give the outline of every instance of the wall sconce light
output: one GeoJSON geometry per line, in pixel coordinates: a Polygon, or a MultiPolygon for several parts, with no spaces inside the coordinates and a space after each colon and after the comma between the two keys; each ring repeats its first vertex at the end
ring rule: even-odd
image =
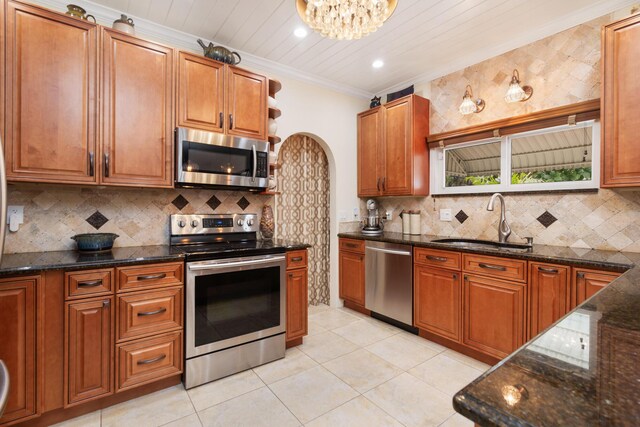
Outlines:
{"type": "Polygon", "coordinates": [[[517,384],[515,385],[506,385],[502,387],[502,394],[504,399],[509,406],[513,407],[523,399],[529,398],[527,389],[521,384],[517,384]]]}
{"type": "Polygon", "coordinates": [[[463,95],[463,100],[459,108],[459,112],[464,115],[481,112],[485,107],[485,102],[483,99],[479,98],[475,100],[471,98],[473,98],[473,94],[471,86],[467,84],[464,96],[463,95]]]}
{"type": "Polygon", "coordinates": [[[509,88],[505,96],[505,101],[509,103],[522,102],[527,101],[532,95],[534,89],[530,86],[521,86],[520,84],[519,73],[517,69],[514,69],[512,79],[510,83],[509,88]]]}

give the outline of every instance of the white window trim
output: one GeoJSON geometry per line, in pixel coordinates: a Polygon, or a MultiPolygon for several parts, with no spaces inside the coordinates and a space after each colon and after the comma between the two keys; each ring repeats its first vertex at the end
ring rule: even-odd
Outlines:
{"type": "Polygon", "coordinates": [[[436,195],[461,194],[489,193],[530,192],[565,190],[598,189],[600,181],[600,121],[591,120],[578,123],[572,126],[566,125],[547,128],[496,138],[491,138],[465,143],[443,148],[437,148],[430,150],[430,186],[431,194],[436,195]],[[515,137],[532,135],[567,129],[582,128],[592,126],[592,170],[591,181],[581,181],[521,184],[511,184],[511,139],[515,137]],[[496,185],[463,186],[459,187],[445,187],[445,151],[452,149],[490,143],[501,141],[501,178],[508,177],[506,181],[496,185]]]}

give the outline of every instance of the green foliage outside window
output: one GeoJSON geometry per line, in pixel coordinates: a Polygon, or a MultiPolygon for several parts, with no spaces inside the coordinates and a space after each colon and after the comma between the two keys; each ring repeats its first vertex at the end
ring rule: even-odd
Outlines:
{"type": "MultiPolygon", "coordinates": [[[[554,170],[531,172],[513,172],[511,176],[511,184],[547,183],[554,182],[566,182],[590,180],[592,172],[591,167],[584,167],[582,168],[571,168],[554,170]]],[[[450,187],[488,185],[495,185],[500,184],[500,177],[496,175],[487,175],[483,176],[446,176],[446,186],[450,187]]]]}

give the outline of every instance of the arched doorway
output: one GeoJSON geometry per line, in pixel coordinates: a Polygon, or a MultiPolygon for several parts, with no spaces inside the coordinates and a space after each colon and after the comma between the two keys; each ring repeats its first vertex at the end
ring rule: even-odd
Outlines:
{"type": "Polygon", "coordinates": [[[308,268],[309,302],[313,305],[330,303],[330,247],[329,243],[330,233],[330,195],[329,166],[326,154],[319,143],[311,137],[303,134],[294,134],[283,142],[278,154],[278,163],[281,167],[277,175],[277,188],[281,193],[276,208],[277,225],[279,238],[296,240],[311,244],[308,255],[308,268]]]}

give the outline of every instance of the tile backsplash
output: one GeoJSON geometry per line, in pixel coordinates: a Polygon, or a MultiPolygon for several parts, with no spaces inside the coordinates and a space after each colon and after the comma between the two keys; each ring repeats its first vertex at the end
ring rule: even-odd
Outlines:
{"type": "Polygon", "coordinates": [[[24,205],[24,223],[17,232],[6,231],[5,253],[64,250],[75,249],[75,242],[69,238],[77,233],[111,232],[119,235],[114,246],[168,245],[169,227],[169,215],[179,213],[229,213],[248,212],[260,214],[264,203],[271,203],[272,197],[243,192],[187,189],[156,189],[61,186],[36,184],[10,184],[8,188],[8,205],[24,205]]]}

